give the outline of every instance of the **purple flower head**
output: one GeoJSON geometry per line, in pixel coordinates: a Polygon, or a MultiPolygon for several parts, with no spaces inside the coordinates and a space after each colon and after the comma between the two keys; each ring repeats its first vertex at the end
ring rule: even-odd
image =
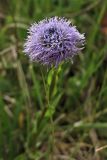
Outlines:
{"type": "Polygon", "coordinates": [[[58,64],[65,60],[72,59],[72,57],[80,52],[83,48],[84,43],[85,39],[84,34],[80,34],[78,30],[77,30],[75,26],[70,25],[70,21],[69,21],[64,18],[53,17],[53,18],[43,20],[38,23],[39,24],[36,23],[31,26],[29,30],[29,34],[27,38],[26,42],[24,46],[24,52],[29,56],[31,60],[50,66],[55,65],[53,66],[58,66],[58,64]]]}

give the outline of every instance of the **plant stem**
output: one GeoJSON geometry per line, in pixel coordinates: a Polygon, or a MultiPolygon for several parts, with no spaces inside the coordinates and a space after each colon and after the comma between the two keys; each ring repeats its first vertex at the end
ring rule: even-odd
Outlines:
{"type": "MultiPolygon", "coordinates": [[[[54,145],[55,140],[54,142],[54,139],[55,135],[54,137],[54,126],[53,115],[52,115],[49,117],[50,119],[51,124],[49,124],[49,127],[51,131],[51,134],[50,139],[51,143],[50,146],[51,144],[50,150],[49,148],[50,153],[53,153],[49,155],[51,156],[49,156],[51,160],[53,160],[54,145]]],[[[47,88],[44,76],[42,69],[41,68],[41,73],[44,87],[46,95],[47,105],[47,106],[44,110],[42,116],[41,116],[43,120],[43,116],[44,117],[46,112],[49,110],[51,110],[50,107],[51,109],[50,100],[51,96],[49,99],[49,87],[47,88]]]]}

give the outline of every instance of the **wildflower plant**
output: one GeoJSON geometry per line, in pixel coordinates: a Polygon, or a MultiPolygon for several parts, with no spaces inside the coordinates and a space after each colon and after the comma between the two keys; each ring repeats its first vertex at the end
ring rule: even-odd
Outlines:
{"type": "Polygon", "coordinates": [[[51,124],[51,141],[53,145],[54,143],[54,130],[53,115],[55,111],[55,106],[51,102],[52,92],[53,94],[56,83],[56,79],[58,71],[59,64],[65,61],[72,60],[72,59],[75,55],[79,54],[82,49],[84,48],[84,44],[85,40],[84,34],[79,33],[75,26],[72,25],[70,21],[64,18],[53,17],[53,18],[43,20],[38,23],[39,24],[35,23],[29,28],[28,32],[28,36],[24,45],[24,52],[29,56],[30,60],[47,66],[52,69],[50,73],[49,71],[48,78],[51,74],[51,82],[48,83],[48,79],[45,83],[45,79],[43,71],[41,69],[41,73],[43,81],[45,91],[46,95],[47,105],[44,109],[39,121],[39,125],[37,126],[41,126],[38,129],[40,134],[40,129],[42,124],[43,118],[50,119],[51,124]]]}

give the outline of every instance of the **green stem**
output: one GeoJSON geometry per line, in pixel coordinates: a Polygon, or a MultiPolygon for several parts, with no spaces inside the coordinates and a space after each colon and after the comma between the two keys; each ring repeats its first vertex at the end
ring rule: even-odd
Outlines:
{"type": "MultiPolygon", "coordinates": [[[[50,86],[47,88],[45,80],[42,69],[41,68],[41,73],[43,82],[46,95],[47,105],[47,107],[45,108],[41,117],[42,118],[41,121],[45,115],[45,113],[48,111],[46,110],[51,110],[50,107],[51,107],[50,102],[50,98],[52,97],[49,97],[49,88],[50,86]]],[[[48,118],[50,118],[51,125],[50,123],[49,126],[51,131],[51,135],[50,138],[51,144],[50,145],[52,146],[48,147],[51,149],[49,149],[50,153],[53,153],[50,155],[50,159],[52,160],[53,158],[54,144],[54,126],[53,115],[52,115],[48,118]]]]}

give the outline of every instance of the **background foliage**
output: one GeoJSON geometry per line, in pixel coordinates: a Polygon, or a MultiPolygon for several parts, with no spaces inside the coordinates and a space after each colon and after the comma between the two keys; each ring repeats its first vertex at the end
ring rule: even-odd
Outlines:
{"type": "Polygon", "coordinates": [[[60,160],[107,160],[107,151],[106,147],[107,143],[107,27],[107,18],[106,14],[107,8],[107,0],[0,0],[0,160],[60,160]],[[70,62],[64,64],[58,69],[56,78],[55,79],[53,70],[47,73],[46,68],[34,63],[29,62],[28,58],[23,54],[23,44],[27,35],[27,29],[30,25],[32,23],[51,16],[61,16],[70,19],[73,24],[76,25],[80,32],[85,33],[86,37],[86,47],[83,52],[83,53],[76,57],[73,64],[69,63],[70,62]],[[49,93],[50,97],[51,110],[47,110],[46,115],[43,115],[44,109],[47,105],[47,100],[46,91],[51,85],[49,93]],[[52,125],[54,128],[54,135],[51,134],[52,125]],[[44,80],[47,84],[44,89],[43,77],[44,75],[44,80]],[[53,121],[52,123],[48,120],[53,116],[53,121]]]}

